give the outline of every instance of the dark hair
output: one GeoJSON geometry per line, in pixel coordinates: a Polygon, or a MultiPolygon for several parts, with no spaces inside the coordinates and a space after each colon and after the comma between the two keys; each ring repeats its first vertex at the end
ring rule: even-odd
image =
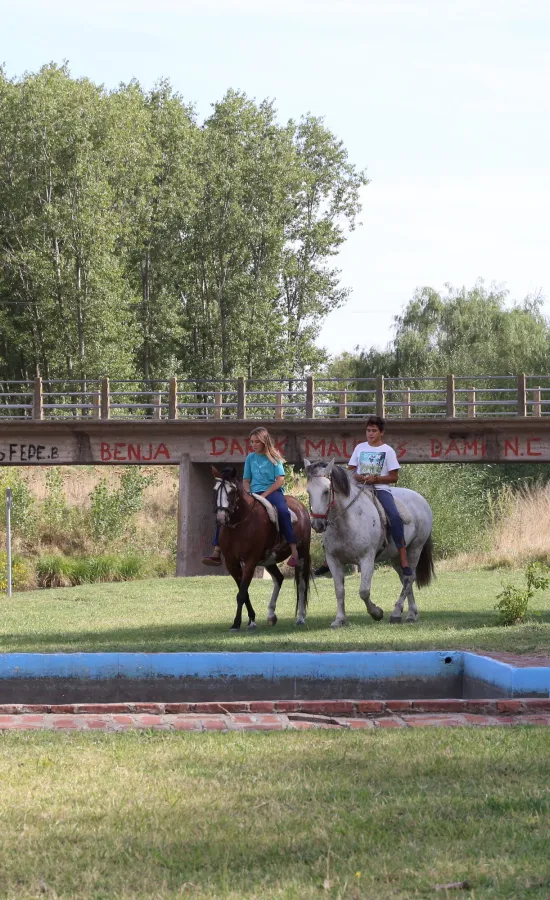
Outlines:
{"type": "Polygon", "coordinates": [[[366,422],[365,428],[369,426],[369,425],[377,427],[382,434],[385,429],[385,423],[384,419],[378,416],[369,416],[366,422]]]}

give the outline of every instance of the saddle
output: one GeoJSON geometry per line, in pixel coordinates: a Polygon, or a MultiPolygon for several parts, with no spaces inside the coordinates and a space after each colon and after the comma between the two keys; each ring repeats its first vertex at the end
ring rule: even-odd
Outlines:
{"type": "MultiPolygon", "coordinates": [[[[271,521],[276,527],[279,532],[279,522],[276,508],[270,503],[268,499],[256,493],[252,493],[252,496],[263,505],[267,512],[271,521]]],[[[296,514],[289,508],[292,525],[298,521],[296,514]]]]}
{"type": "MultiPolygon", "coordinates": [[[[403,525],[411,524],[412,520],[412,516],[407,506],[398,498],[394,495],[394,500],[403,525]]],[[[379,514],[383,531],[386,535],[388,527],[388,522],[385,510],[384,509],[377,496],[376,490],[373,489],[372,492],[374,504],[379,514]]]]}

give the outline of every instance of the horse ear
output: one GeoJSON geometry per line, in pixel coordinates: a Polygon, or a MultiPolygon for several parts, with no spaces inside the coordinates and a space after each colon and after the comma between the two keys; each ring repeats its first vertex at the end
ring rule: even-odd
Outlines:
{"type": "Polygon", "coordinates": [[[304,458],[304,467],[306,471],[308,470],[312,463],[311,462],[308,458],[304,458]]]}
{"type": "Polygon", "coordinates": [[[331,474],[334,467],[335,462],[335,458],[333,457],[329,462],[326,467],[324,473],[325,477],[329,477],[331,474]]]}
{"type": "Polygon", "coordinates": [[[215,466],[211,466],[211,470],[213,475],[216,479],[221,479],[222,477],[221,473],[219,471],[215,466]]]}

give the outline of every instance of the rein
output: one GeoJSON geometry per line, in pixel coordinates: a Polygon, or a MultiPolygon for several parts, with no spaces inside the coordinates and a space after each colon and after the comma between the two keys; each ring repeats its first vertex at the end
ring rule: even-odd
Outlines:
{"type": "MultiPolygon", "coordinates": [[[[222,480],[216,491],[216,513],[220,511],[225,511],[229,520],[238,507],[238,495],[236,495],[236,501],[231,507],[229,504],[229,495],[224,480],[222,480]],[[218,504],[219,498],[219,493],[222,489],[224,490],[228,501],[228,507],[224,507],[218,504]]],[[[224,526],[230,529],[234,529],[243,524],[247,521],[254,511],[255,505],[257,502],[256,497],[252,497],[253,503],[247,515],[240,521],[232,524],[229,522],[224,526]]]]}
{"type": "MultiPolygon", "coordinates": [[[[340,514],[334,517],[329,521],[329,516],[331,511],[335,505],[335,492],[333,480],[331,474],[330,481],[331,492],[330,496],[331,498],[326,513],[322,514],[318,514],[311,512],[309,513],[312,518],[325,520],[328,526],[333,524],[344,516],[351,507],[364,493],[366,488],[371,487],[370,485],[364,485],[360,487],[356,495],[342,511],[340,514]]],[[[323,475],[313,475],[309,477],[327,477],[323,475]]]]}

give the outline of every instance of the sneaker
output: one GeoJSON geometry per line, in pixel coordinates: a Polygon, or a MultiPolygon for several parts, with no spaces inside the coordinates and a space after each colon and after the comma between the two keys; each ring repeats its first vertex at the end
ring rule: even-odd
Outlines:
{"type": "Polygon", "coordinates": [[[321,577],[326,575],[331,576],[330,568],[325,563],[314,570],[314,577],[321,577]]]}
{"type": "Polygon", "coordinates": [[[211,556],[203,557],[201,563],[208,566],[222,566],[222,560],[220,556],[209,555],[211,556]]]}

